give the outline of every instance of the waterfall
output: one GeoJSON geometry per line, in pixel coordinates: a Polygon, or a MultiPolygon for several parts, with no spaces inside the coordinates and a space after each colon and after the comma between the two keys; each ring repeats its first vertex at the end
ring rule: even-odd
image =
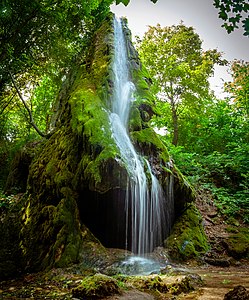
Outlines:
{"type": "Polygon", "coordinates": [[[115,19],[114,24],[114,59],[113,63],[114,83],[114,91],[112,105],[112,110],[109,117],[113,136],[117,146],[120,150],[121,160],[129,175],[126,194],[126,232],[127,244],[133,253],[141,255],[152,251],[157,246],[161,244],[167,233],[168,227],[167,223],[166,196],[155,175],[153,175],[149,162],[143,157],[137,153],[130,139],[127,125],[129,118],[130,107],[133,100],[134,85],[130,80],[127,53],[127,48],[121,20],[115,19]]]}

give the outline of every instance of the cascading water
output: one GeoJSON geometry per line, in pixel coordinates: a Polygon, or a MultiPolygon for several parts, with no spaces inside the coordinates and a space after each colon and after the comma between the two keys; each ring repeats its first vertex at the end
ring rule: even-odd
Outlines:
{"type": "Polygon", "coordinates": [[[129,118],[130,107],[133,100],[134,85],[129,79],[129,73],[126,43],[121,20],[114,19],[114,60],[113,64],[114,82],[114,90],[112,110],[110,114],[110,119],[113,137],[120,151],[121,159],[127,170],[129,175],[126,194],[126,227],[127,249],[129,240],[129,248],[135,253],[142,255],[152,251],[156,246],[160,245],[168,230],[167,213],[166,208],[167,206],[165,202],[166,196],[155,175],[153,175],[149,162],[137,153],[130,139],[127,126],[129,118]],[[148,175],[147,179],[145,171],[148,175]]]}

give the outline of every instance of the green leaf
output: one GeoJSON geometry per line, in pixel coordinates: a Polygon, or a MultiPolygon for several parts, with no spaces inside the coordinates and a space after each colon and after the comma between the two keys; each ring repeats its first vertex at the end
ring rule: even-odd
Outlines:
{"type": "Polygon", "coordinates": [[[248,18],[241,23],[243,23],[244,33],[245,36],[249,36],[249,18],[248,18]]]}
{"type": "Polygon", "coordinates": [[[219,17],[224,20],[227,20],[228,16],[226,12],[224,11],[220,11],[219,13],[219,17]]]}
{"type": "Polygon", "coordinates": [[[122,3],[126,6],[129,4],[130,0],[116,0],[116,4],[118,5],[118,4],[122,3]]]}

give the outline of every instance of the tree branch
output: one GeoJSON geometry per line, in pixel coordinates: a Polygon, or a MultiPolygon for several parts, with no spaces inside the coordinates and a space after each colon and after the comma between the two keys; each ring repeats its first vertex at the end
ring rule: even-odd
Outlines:
{"type": "Polygon", "coordinates": [[[8,71],[11,78],[11,80],[16,91],[19,97],[28,113],[29,117],[29,121],[32,126],[40,136],[47,138],[50,137],[50,134],[47,135],[40,131],[40,130],[35,123],[33,117],[32,113],[22,96],[22,95],[16,84],[15,80],[11,72],[9,71],[8,71]]]}

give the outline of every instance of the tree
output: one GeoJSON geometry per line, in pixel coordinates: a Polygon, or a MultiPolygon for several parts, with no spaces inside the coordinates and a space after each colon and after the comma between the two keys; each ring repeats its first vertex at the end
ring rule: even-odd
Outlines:
{"type": "Polygon", "coordinates": [[[53,87],[58,91],[61,85],[62,79],[71,67],[77,56],[86,47],[91,35],[96,27],[109,10],[109,7],[112,1],[108,0],[101,1],[97,0],[87,1],[75,0],[55,2],[47,1],[31,1],[25,0],[21,1],[9,0],[3,0],[0,5],[0,110],[4,109],[5,113],[12,107],[12,109],[16,93],[24,106],[29,116],[28,121],[40,135],[45,135],[38,128],[34,119],[30,101],[23,101],[23,93],[30,95],[34,93],[34,89],[43,83],[44,76],[51,79],[53,87]]]}
{"type": "Polygon", "coordinates": [[[233,79],[231,83],[226,84],[226,90],[231,94],[224,100],[215,99],[206,103],[203,110],[195,114],[187,106],[184,110],[180,122],[181,131],[179,138],[180,147],[171,147],[170,152],[180,169],[197,188],[201,186],[206,189],[207,187],[214,194],[215,202],[220,211],[229,217],[238,217],[248,224],[249,220],[248,216],[249,208],[248,196],[249,184],[249,135],[248,112],[248,63],[240,61],[236,61],[231,65],[233,79]]]}
{"type": "Polygon", "coordinates": [[[249,116],[249,62],[239,61],[234,61],[231,67],[232,77],[233,75],[233,81],[226,84],[225,88],[227,92],[231,93],[232,97],[233,100],[237,108],[238,109],[242,111],[246,118],[248,118],[249,116]]]}
{"type": "MultiPolygon", "coordinates": [[[[203,51],[201,47],[202,43],[201,39],[192,27],[187,27],[182,23],[176,26],[166,27],[162,28],[159,24],[156,27],[150,26],[148,31],[145,34],[142,40],[138,40],[138,50],[142,61],[148,69],[153,79],[153,87],[158,96],[159,105],[166,102],[170,103],[171,113],[171,118],[173,129],[173,137],[172,144],[178,145],[179,125],[179,118],[186,106],[191,107],[196,110],[199,110],[202,103],[208,96],[209,92],[209,85],[208,78],[212,75],[215,62],[224,65],[225,61],[221,60],[221,54],[216,50],[203,51]]],[[[162,125],[159,120],[157,124],[162,125]]]]}

